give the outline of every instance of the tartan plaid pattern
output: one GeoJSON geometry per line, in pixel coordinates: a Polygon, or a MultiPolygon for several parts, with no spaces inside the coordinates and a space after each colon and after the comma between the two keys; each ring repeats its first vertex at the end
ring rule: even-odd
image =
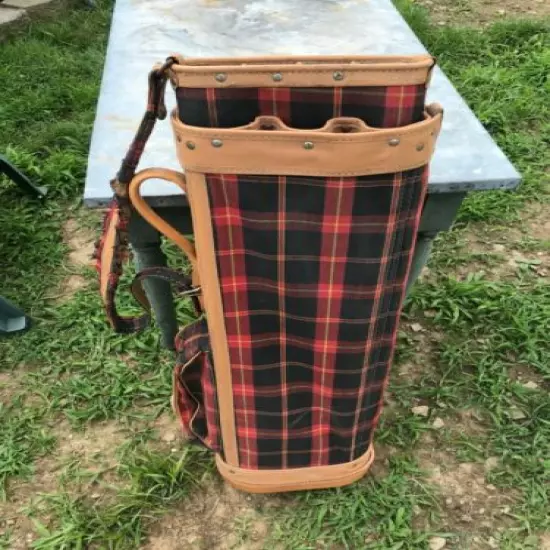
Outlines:
{"type": "MultiPolygon", "coordinates": [[[[354,178],[206,175],[231,366],[239,465],[249,469],[278,469],[328,465],[348,462],[367,452],[379,417],[397,334],[397,327],[427,183],[427,167],[401,173],[354,178]]],[[[387,87],[210,89],[177,88],[176,93],[180,120],[189,125],[224,128],[245,125],[260,115],[276,115],[288,126],[304,129],[322,127],[329,119],[340,116],[357,117],[373,127],[387,128],[407,125],[422,120],[426,88],[425,84],[387,87]]]]}
{"type": "Polygon", "coordinates": [[[332,117],[357,117],[373,127],[388,128],[406,125],[421,120],[426,90],[426,85],[404,85],[383,87],[307,88],[180,88],[175,89],[180,120],[188,125],[225,128],[248,124],[260,115],[270,115],[277,116],[286,124],[302,129],[322,127],[332,117]]]}
{"type": "Polygon", "coordinates": [[[252,469],[273,469],[328,465],[352,461],[368,450],[380,412],[397,334],[397,327],[427,182],[427,167],[399,173],[355,178],[207,175],[207,181],[231,367],[240,467],[252,469]]]}
{"type": "Polygon", "coordinates": [[[210,449],[216,452],[221,451],[219,420],[214,371],[212,365],[210,345],[206,320],[203,318],[183,328],[178,334],[175,341],[177,356],[173,382],[173,401],[174,407],[180,419],[184,432],[191,438],[203,444],[210,449]]]}

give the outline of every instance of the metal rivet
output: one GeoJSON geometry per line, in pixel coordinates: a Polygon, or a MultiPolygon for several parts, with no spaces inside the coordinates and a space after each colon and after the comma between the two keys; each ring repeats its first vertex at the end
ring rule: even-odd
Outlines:
{"type": "Polygon", "coordinates": [[[272,76],[273,81],[279,82],[282,81],[283,77],[281,73],[274,73],[272,76]]]}
{"type": "Polygon", "coordinates": [[[340,71],[335,71],[333,74],[333,79],[337,81],[340,81],[344,79],[344,73],[340,71]]]}
{"type": "Polygon", "coordinates": [[[213,139],[211,142],[212,146],[217,148],[222,147],[223,143],[222,140],[218,139],[213,139]]]}
{"type": "Polygon", "coordinates": [[[309,141],[305,141],[303,147],[304,145],[304,149],[309,150],[313,149],[314,147],[314,143],[309,141]]]}
{"type": "Polygon", "coordinates": [[[388,141],[388,144],[393,147],[398,146],[400,143],[400,139],[398,138],[393,138],[388,141]]]}
{"type": "Polygon", "coordinates": [[[185,143],[188,149],[193,150],[197,147],[196,146],[194,142],[189,141],[185,143]]]}
{"type": "Polygon", "coordinates": [[[416,146],[416,150],[420,152],[421,151],[423,151],[425,147],[424,143],[421,143],[416,146]]]}
{"type": "Polygon", "coordinates": [[[215,75],[215,79],[219,82],[223,82],[226,81],[227,77],[228,76],[224,73],[218,73],[215,75]]]}

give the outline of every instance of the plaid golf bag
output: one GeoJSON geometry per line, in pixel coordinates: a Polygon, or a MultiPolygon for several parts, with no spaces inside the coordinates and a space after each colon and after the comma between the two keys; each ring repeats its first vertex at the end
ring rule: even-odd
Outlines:
{"type": "Polygon", "coordinates": [[[186,433],[214,451],[220,474],[235,487],[252,492],[274,492],[342,486],[363,477],[374,457],[372,444],[395,347],[398,324],[427,185],[428,166],[442,122],[442,109],[436,105],[425,107],[425,94],[434,63],[430,56],[403,57],[279,57],[251,59],[187,59],[172,57],[151,73],[148,110],[114,184],[115,201],[105,220],[104,234],[97,251],[101,290],[110,321],[117,330],[127,332],[145,326],[147,318],[122,318],[115,310],[114,297],[127,247],[126,227],[133,208],[183,250],[193,266],[193,280],[163,267],[140,274],[133,286],[138,301],[148,307],[139,280],[148,275],[172,280],[183,293],[194,298],[200,318],[180,331],[176,340],[177,362],[174,374],[173,405],[186,433]],[[167,78],[175,88],[177,107],[171,116],[177,155],[186,175],[156,168],[135,173],[139,157],[156,119],[165,115],[162,98],[167,78]],[[168,179],[186,192],[193,219],[193,244],[158,216],[140,196],[140,184],[152,177],[168,179]]]}

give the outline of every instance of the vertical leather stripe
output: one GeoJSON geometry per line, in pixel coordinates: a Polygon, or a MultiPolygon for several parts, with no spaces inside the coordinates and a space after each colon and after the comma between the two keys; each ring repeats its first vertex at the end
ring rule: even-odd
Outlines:
{"type": "Polygon", "coordinates": [[[116,228],[119,222],[119,214],[116,208],[112,213],[111,217],[108,222],[108,227],[105,235],[101,253],[100,287],[100,293],[104,302],[106,303],[108,299],[108,285],[112,267],[113,260],[116,253],[115,247],[116,237],[116,228]]]}
{"type": "Polygon", "coordinates": [[[239,466],[235,421],[231,369],[224,318],[223,307],[215,250],[210,207],[205,176],[201,174],[187,172],[187,181],[188,197],[193,215],[193,227],[197,252],[197,260],[201,283],[204,305],[207,315],[211,344],[213,352],[223,451],[226,463],[231,466],[239,466]]]}

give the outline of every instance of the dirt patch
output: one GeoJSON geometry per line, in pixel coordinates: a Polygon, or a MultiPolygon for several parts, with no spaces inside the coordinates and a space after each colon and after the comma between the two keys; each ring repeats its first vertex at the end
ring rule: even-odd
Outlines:
{"type": "Polygon", "coordinates": [[[109,498],[113,489],[100,481],[108,481],[110,485],[113,480],[109,474],[114,471],[116,464],[115,450],[120,442],[120,426],[113,423],[102,423],[93,425],[82,432],[73,432],[67,423],[62,421],[52,430],[58,441],[58,446],[52,454],[35,461],[35,472],[31,480],[10,480],[10,502],[0,503],[0,535],[5,532],[11,532],[10,549],[19,550],[30,548],[33,540],[37,537],[33,524],[26,509],[30,507],[37,518],[46,526],[50,521],[47,504],[40,502],[41,495],[58,492],[61,486],[71,493],[76,494],[85,490],[95,500],[109,498]]]}
{"type": "Polygon", "coordinates": [[[171,445],[179,444],[182,440],[185,440],[185,436],[182,431],[181,426],[177,418],[170,412],[162,415],[154,421],[153,426],[158,435],[159,440],[166,444],[171,445]]]}
{"type": "Polygon", "coordinates": [[[92,255],[94,251],[94,246],[96,235],[92,230],[82,225],[78,219],[72,218],[65,223],[63,230],[64,240],[69,249],[69,253],[68,257],[69,263],[67,267],[69,274],[60,285],[55,295],[49,297],[57,303],[62,303],[71,297],[78,291],[86,287],[89,282],[85,277],[78,273],[84,267],[93,267],[93,262],[92,255]]]}
{"type": "Polygon", "coordinates": [[[498,459],[492,456],[483,464],[470,462],[458,463],[453,456],[443,451],[436,450],[434,445],[433,451],[425,448],[418,453],[419,464],[427,473],[430,481],[438,487],[441,496],[442,528],[455,533],[461,537],[462,547],[474,550],[491,548],[499,538],[499,533],[513,523],[512,515],[515,500],[513,493],[505,493],[486,481],[486,474],[498,466],[498,459]]]}
{"type": "Polygon", "coordinates": [[[64,227],[64,240],[70,249],[69,258],[70,262],[75,266],[89,266],[92,262],[91,257],[94,250],[94,244],[96,236],[94,232],[90,229],[82,226],[77,219],[71,218],[66,223],[64,227]]]}
{"type": "Polygon", "coordinates": [[[109,422],[92,424],[81,432],[75,432],[71,430],[68,424],[62,423],[55,430],[59,443],[56,453],[60,459],[71,460],[78,458],[84,466],[92,468],[107,467],[112,467],[116,465],[115,451],[121,440],[121,429],[120,424],[109,422]]]}
{"type": "Polygon", "coordinates": [[[395,448],[381,444],[376,444],[375,451],[375,458],[369,470],[369,475],[373,476],[376,479],[384,479],[389,473],[389,463],[391,458],[397,451],[395,448]]]}
{"type": "Polygon", "coordinates": [[[449,422],[457,433],[467,437],[476,437],[486,435],[487,430],[483,422],[483,416],[480,411],[470,408],[457,410],[455,420],[449,422]]]}
{"type": "Polygon", "coordinates": [[[540,545],[540,550],[550,550],[550,533],[546,533],[541,535],[539,539],[540,545]]]}
{"type": "Polygon", "coordinates": [[[184,506],[174,510],[151,527],[149,540],[144,550],[179,550],[183,548],[192,548],[196,550],[261,550],[270,530],[259,512],[282,503],[279,497],[268,497],[261,495],[246,495],[221,482],[215,482],[203,492],[192,496],[184,506]]]}
{"type": "MultiPolygon", "coordinates": [[[[436,348],[438,343],[443,340],[444,335],[436,330],[432,326],[428,328],[418,322],[414,322],[409,325],[410,330],[407,333],[413,343],[414,352],[413,356],[395,365],[395,376],[412,382],[420,379],[437,370],[436,366],[434,362],[437,358],[436,348]]],[[[426,319],[430,318],[432,312],[423,312],[426,319]]]]}
{"type": "MultiPolygon", "coordinates": [[[[465,263],[457,265],[453,270],[454,276],[459,280],[465,280],[472,275],[482,273],[485,278],[492,281],[510,281],[526,275],[550,280],[550,246],[546,246],[544,241],[533,240],[529,224],[523,222],[517,227],[498,227],[481,229],[475,225],[464,230],[461,236],[462,249],[470,255],[465,263]]],[[[529,218],[535,226],[544,225],[544,218],[533,221],[533,214],[529,218]]]]}
{"type": "Polygon", "coordinates": [[[511,380],[516,382],[527,389],[548,388],[548,383],[544,378],[544,377],[525,365],[516,365],[508,370],[508,375],[511,380]]]}
{"type": "Polygon", "coordinates": [[[0,402],[8,404],[15,395],[18,394],[21,389],[21,381],[25,373],[20,371],[11,371],[7,372],[0,372],[0,402]]]}
{"type": "MultiPolygon", "coordinates": [[[[49,459],[40,459],[35,462],[35,472],[32,480],[28,481],[18,479],[10,480],[10,502],[0,502],[0,536],[6,532],[10,532],[10,550],[21,550],[31,548],[32,543],[36,536],[34,525],[29,516],[27,508],[35,504],[39,499],[41,494],[53,492],[57,489],[60,465],[49,459]]],[[[47,513],[39,518],[44,524],[48,522],[47,513]]]]}
{"type": "Polygon", "coordinates": [[[529,204],[522,214],[522,218],[525,230],[533,238],[548,242],[550,239],[550,204],[543,202],[529,204]]]}
{"type": "Polygon", "coordinates": [[[443,25],[447,24],[477,26],[489,24],[497,20],[509,17],[536,18],[550,15],[550,3],[546,0],[415,0],[417,4],[421,5],[428,9],[434,22],[443,25]]]}

